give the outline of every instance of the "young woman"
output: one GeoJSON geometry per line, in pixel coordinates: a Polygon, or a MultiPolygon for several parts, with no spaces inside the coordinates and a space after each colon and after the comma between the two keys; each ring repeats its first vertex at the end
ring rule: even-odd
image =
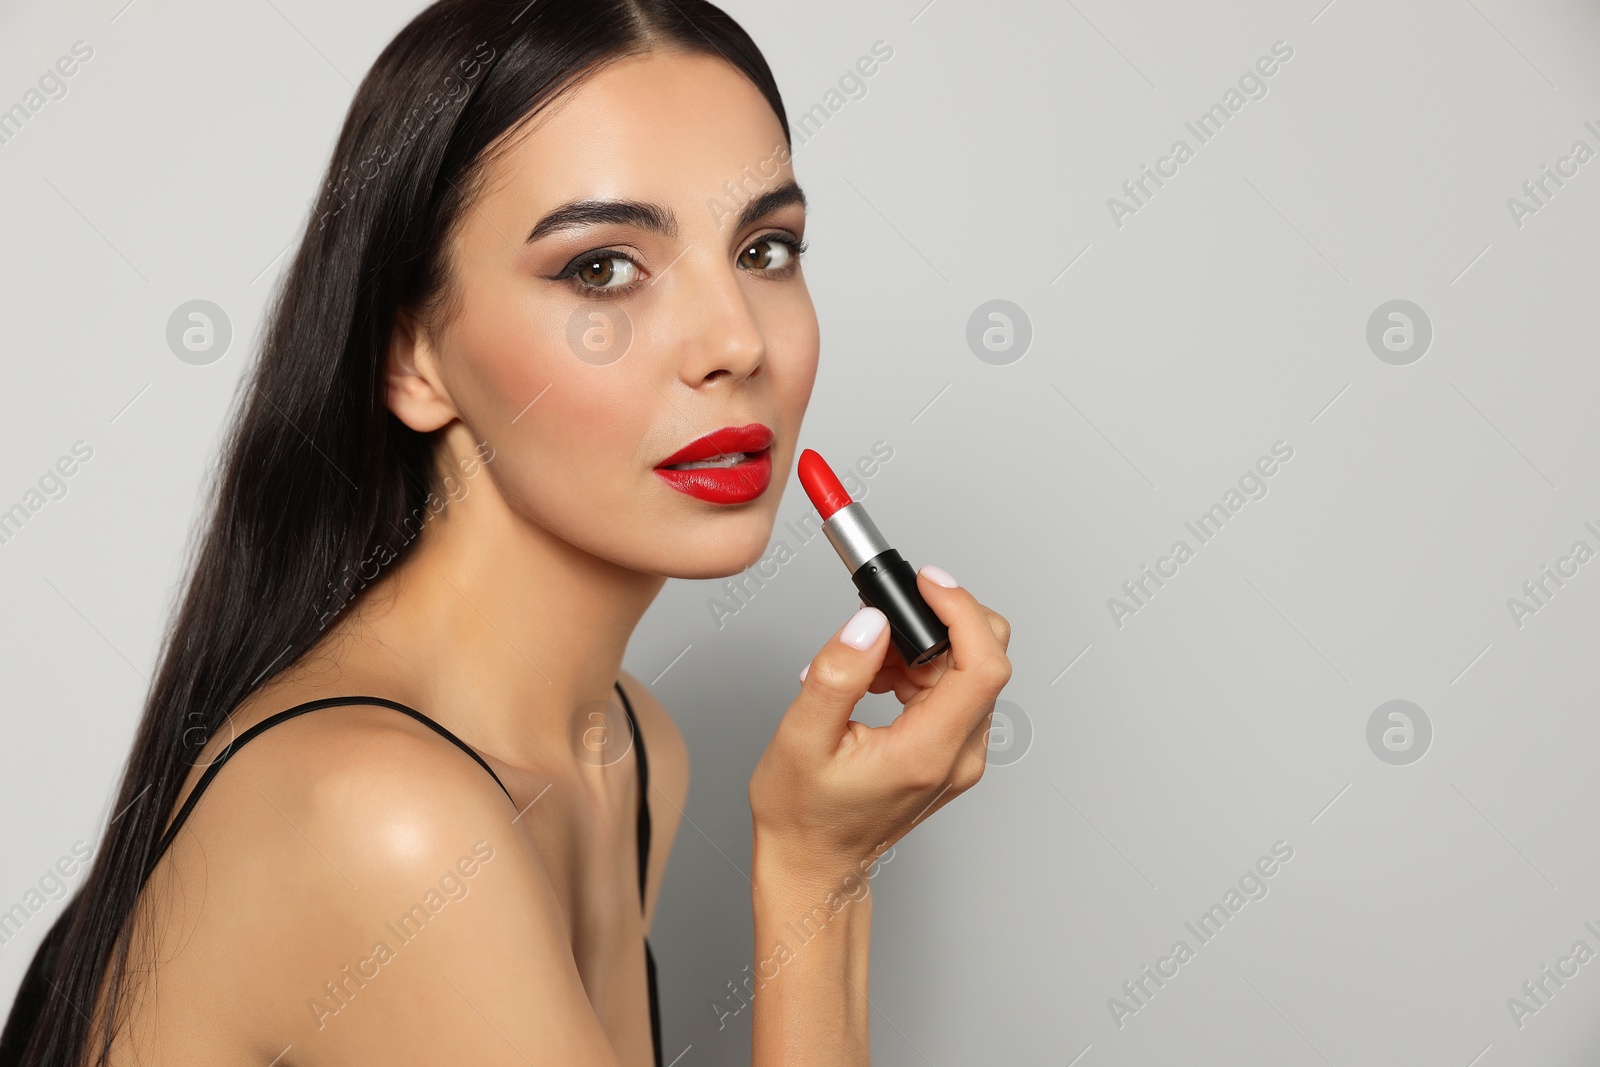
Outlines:
{"type": "MultiPolygon", "coordinates": [[[[817,367],[819,330],[799,265],[806,214],[789,158],[787,120],[769,68],[742,29],[704,0],[443,0],[416,17],[383,52],[357,92],[328,170],[328,184],[284,280],[219,473],[215,505],[161,660],[112,818],[88,876],[35,957],[0,1042],[4,1064],[557,1064],[642,1067],[663,1062],[653,960],[644,939],[688,784],[687,754],[671,718],[621,663],[631,631],[668,577],[713,578],[745,569],[766,547],[817,367]],[[680,473],[685,445],[732,426],[702,446],[722,473],[680,473]]],[[[867,1064],[870,897],[858,891],[871,863],[914,825],[980,779],[992,703],[1009,676],[1008,624],[935,567],[923,568],[918,587],[952,632],[950,653],[908,670],[873,608],[856,614],[818,651],[749,784],[758,997],[753,1004],[754,1064],[867,1064]],[[893,691],[906,707],[891,726],[871,729],[849,719],[863,693],[893,691]],[[786,924],[818,917],[815,936],[796,949],[786,924]]]]}

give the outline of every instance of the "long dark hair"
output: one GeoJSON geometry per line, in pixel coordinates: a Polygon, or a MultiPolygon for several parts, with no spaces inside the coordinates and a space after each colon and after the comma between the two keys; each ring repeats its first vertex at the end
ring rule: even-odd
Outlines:
{"type": "Polygon", "coordinates": [[[653,48],[719,55],[747,76],[769,101],[789,140],[788,122],[772,73],[752,40],[726,13],[704,0],[439,0],[416,17],[384,49],[356,92],[329,165],[323,190],[272,305],[259,359],[243,381],[216,480],[213,503],[162,650],[114,808],[90,871],[35,953],[0,1039],[0,1066],[105,1064],[116,1030],[134,910],[177,796],[203,745],[258,685],[296,661],[350,602],[375,565],[402,557],[427,511],[438,506],[434,435],[413,431],[387,411],[384,366],[397,309],[448,319],[457,293],[447,259],[448,237],[480,188],[487,147],[599,64],[653,48]],[[108,996],[99,1013],[94,1008],[103,984],[108,996]]]}

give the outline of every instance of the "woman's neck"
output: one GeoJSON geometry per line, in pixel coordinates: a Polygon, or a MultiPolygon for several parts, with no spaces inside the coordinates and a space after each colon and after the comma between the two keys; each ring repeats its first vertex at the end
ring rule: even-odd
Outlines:
{"type": "Polygon", "coordinates": [[[470,744],[511,764],[526,766],[567,739],[594,702],[608,699],[632,631],[666,581],[664,576],[630,570],[586,552],[514,514],[485,467],[458,483],[456,496],[425,520],[412,548],[335,626],[344,632],[336,647],[350,651],[359,646],[360,676],[382,679],[385,692],[445,722],[470,744]]]}

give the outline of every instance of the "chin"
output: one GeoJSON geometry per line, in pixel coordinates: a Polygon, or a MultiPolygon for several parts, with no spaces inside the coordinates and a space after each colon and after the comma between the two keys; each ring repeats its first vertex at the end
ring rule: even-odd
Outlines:
{"type": "Polygon", "coordinates": [[[701,523],[689,524],[676,541],[670,557],[661,561],[663,566],[658,572],[670,577],[701,580],[723,578],[741,573],[757,563],[766,551],[772,535],[775,518],[775,499],[770,505],[747,508],[736,514],[714,515],[701,523]]]}

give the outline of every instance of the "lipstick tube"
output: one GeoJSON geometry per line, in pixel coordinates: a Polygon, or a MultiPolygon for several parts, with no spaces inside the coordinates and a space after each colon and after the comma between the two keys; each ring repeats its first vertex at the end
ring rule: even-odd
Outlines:
{"type": "Polygon", "coordinates": [[[883,612],[889,623],[892,641],[907,664],[915,667],[931,661],[949,648],[948,629],[918,591],[916,570],[888,542],[859,502],[853,501],[827,463],[814,451],[806,448],[798,459],[799,480],[822,518],[822,530],[849,571],[864,603],[883,612]]]}

